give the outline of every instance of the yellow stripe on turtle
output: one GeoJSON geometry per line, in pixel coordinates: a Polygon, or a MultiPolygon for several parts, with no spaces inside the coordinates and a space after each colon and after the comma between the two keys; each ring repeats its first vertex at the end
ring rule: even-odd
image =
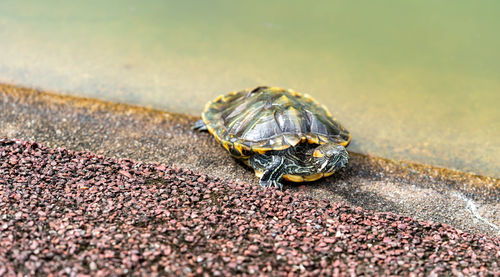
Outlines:
{"type": "Polygon", "coordinates": [[[283,176],[284,179],[288,181],[295,182],[303,182],[304,180],[303,176],[297,175],[289,175],[287,174],[283,176]]]}
{"type": "MultiPolygon", "coordinates": [[[[241,91],[233,91],[225,95],[221,95],[206,105],[202,117],[209,131],[221,145],[235,157],[241,159],[249,165],[247,158],[255,154],[262,154],[274,150],[283,150],[301,143],[315,144],[336,143],[346,146],[351,142],[351,135],[332,116],[326,107],[307,94],[302,94],[293,90],[276,87],[261,87],[253,89],[249,89],[241,91]],[[329,126],[326,131],[311,132],[307,127],[307,120],[306,116],[329,126]],[[272,130],[265,129],[266,132],[256,132],[252,136],[244,137],[248,130],[255,131],[251,128],[272,128],[272,130]],[[273,118],[277,120],[272,112],[280,111],[280,121],[272,122],[273,118]],[[248,94],[253,91],[258,91],[263,93],[248,94]],[[256,124],[260,118],[265,121],[256,124]],[[303,109],[311,114],[305,114],[303,109]]],[[[329,176],[333,173],[313,174],[308,176],[286,175],[282,178],[294,182],[313,181],[325,176],[329,176]]],[[[263,171],[254,172],[258,177],[262,177],[263,171]]]]}
{"type": "Polygon", "coordinates": [[[263,176],[264,172],[262,171],[255,170],[255,175],[259,178],[261,178],[263,176]]]}
{"type": "Polygon", "coordinates": [[[269,90],[273,92],[280,92],[284,89],[283,88],[277,87],[268,87],[267,90],[269,90]]]}
{"type": "Polygon", "coordinates": [[[332,120],[337,121],[332,115],[329,111],[325,105],[320,105],[325,111],[327,115],[328,116],[332,118],[334,119],[332,120]]]}
{"type": "Polygon", "coordinates": [[[320,142],[320,141],[317,135],[309,134],[305,137],[307,137],[307,142],[310,144],[319,144],[320,142]]]}
{"type": "Polygon", "coordinates": [[[347,147],[347,146],[351,141],[351,136],[352,135],[348,134],[348,139],[346,140],[342,140],[342,142],[337,142],[338,144],[343,146],[346,147],[347,147]]]}
{"type": "Polygon", "coordinates": [[[225,95],[220,95],[212,101],[214,102],[212,103],[220,102],[221,100],[224,101],[224,99],[225,95]]]}
{"type": "Polygon", "coordinates": [[[291,106],[286,109],[288,110],[290,115],[292,115],[296,118],[300,118],[300,113],[295,107],[291,106]]]}
{"type": "Polygon", "coordinates": [[[325,173],[327,174],[320,173],[316,173],[318,174],[307,175],[305,176],[288,174],[284,175],[283,178],[284,179],[288,181],[295,182],[308,182],[317,180],[323,177],[326,177],[331,175],[334,173],[325,173]]]}
{"type": "Polygon", "coordinates": [[[319,174],[314,174],[306,176],[302,176],[304,177],[304,181],[310,182],[308,181],[314,181],[319,179],[323,177],[325,175],[322,173],[317,173],[319,174]]]}
{"type": "Polygon", "coordinates": [[[274,149],[270,148],[258,147],[260,148],[252,148],[252,151],[254,151],[260,154],[263,154],[269,151],[271,151],[274,149]]]}
{"type": "Polygon", "coordinates": [[[231,152],[231,143],[229,143],[226,141],[222,141],[222,146],[229,152],[231,152]]]}
{"type": "MultiPolygon", "coordinates": [[[[308,182],[315,181],[323,177],[328,177],[335,173],[330,172],[332,173],[321,173],[304,176],[298,175],[287,174],[283,175],[283,179],[287,181],[294,182],[308,182]]],[[[264,173],[263,171],[256,170],[254,171],[256,176],[256,177],[260,178],[262,177],[264,173]]],[[[249,164],[247,161],[243,161],[248,165],[249,164]]]]}
{"type": "Polygon", "coordinates": [[[324,177],[326,177],[330,176],[334,174],[334,172],[327,172],[329,173],[324,173],[324,177]]]}
{"type": "Polygon", "coordinates": [[[207,128],[207,129],[209,132],[211,134],[215,137],[217,138],[216,132],[215,131],[211,126],[207,125],[206,124],[207,128]]]}
{"type": "Polygon", "coordinates": [[[252,147],[251,150],[256,152],[260,154],[263,154],[269,151],[275,151],[287,149],[288,148],[292,146],[284,144],[283,145],[273,146],[275,147],[265,146],[267,147],[262,146],[252,147]]]}
{"type": "Polygon", "coordinates": [[[273,100],[273,105],[280,104],[291,104],[290,98],[285,95],[283,95],[277,99],[274,102],[273,100]]]}
{"type": "Polygon", "coordinates": [[[301,97],[302,95],[302,94],[292,89],[288,89],[287,91],[292,95],[296,97],[301,97]]]}
{"type": "Polygon", "coordinates": [[[221,99],[223,100],[221,101],[226,102],[230,99],[236,94],[234,93],[230,93],[228,94],[221,99]]]}
{"type": "Polygon", "coordinates": [[[234,143],[234,145],[233,145],[235,150],[241,154],[242,157],[243,155],[243,151],[246,150],[250,150],[245,146],[243,145],[238,143],[234,143]]]}

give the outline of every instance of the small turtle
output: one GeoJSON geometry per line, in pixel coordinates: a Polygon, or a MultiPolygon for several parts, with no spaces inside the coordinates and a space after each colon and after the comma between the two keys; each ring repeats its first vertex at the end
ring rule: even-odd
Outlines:
{"type": "Polygon", "coordinates": [[[281,178],[294,182],[313,181],[325,176],[329,176],[348,162],[348,154],[345,148],[349,143],[351,138],[349,132],[333,119],[327,109],[319,104],[310,96],[288,89],[261,86],[251,90],[243,90],[222,95],[207,104],[200,120],[195,123],[193,128],[201,131],[208,130],[215,138],[232,156],[241,160],[255,171],[256,176],[260,178],[260,185],[264,187],[273,186],[282,189],[281,178]]]}

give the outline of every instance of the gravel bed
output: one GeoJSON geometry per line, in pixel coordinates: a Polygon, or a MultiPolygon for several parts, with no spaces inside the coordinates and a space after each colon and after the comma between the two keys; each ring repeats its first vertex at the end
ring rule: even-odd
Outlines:
{"type": "Polygon", "coordinates": [[[204,275],[225,276],[238,274],[245,275],[353,275],[402,274],[429,275],[433,274],[474,275],[500,275],[500,238],[467,233],[447,225],[414,219],[390,213],[377,213],[341,203],[315,199],[296,192],[266,189],[240,182],[226,182],[189,171],[164,165],[140,163],[124,159],[118,160],[86,152],[75,152],[60,148],[51,149],[32,142],[0,139],[0,276],[18,273],[33,275],[71,275],[111,276],[124,274],[151,275],[204,275]]]}

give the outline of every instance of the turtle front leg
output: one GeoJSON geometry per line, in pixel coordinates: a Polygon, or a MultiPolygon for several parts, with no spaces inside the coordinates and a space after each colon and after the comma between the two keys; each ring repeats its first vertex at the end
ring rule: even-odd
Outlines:
{"type": "Polygon", "coordinates": [[[285,167],[284,166],[284,158],[280,156],[272,156],[271,160],[266,163],[264,172],[260,180],[260,185],[263,187],[268,187],[273,186],[277,188],[282,189],[282,185],[280,181],[285,172],[284,171],[285,167]]]}

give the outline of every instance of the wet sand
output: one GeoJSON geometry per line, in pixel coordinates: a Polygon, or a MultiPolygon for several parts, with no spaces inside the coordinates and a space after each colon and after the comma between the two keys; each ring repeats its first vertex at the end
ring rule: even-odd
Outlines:
{"type": "MultiPolygon", "coordinates": [[[[209,134],[190,131],[190,126],[199,118],[151,109],[82,98],[62,96],[56,94],[6,85],[1,85],[0,93],[0,136],[38,142],[51,147],[63,147],[73,150],[87,150],[110,157],[130,159],[140,162],[155,162],[186,169],[215,178],[247,183],[257,186],[258,181],[250,170],[228,155],[209,134]]],[[[302,193],[317,199],[325,199],[380,212],[391,212],[421,220],[430,220],[450,225],[467,232],[482,233],[497,237],[500,232],[500,183],[498,179],[405,162],[397,162],[350,152],[351,158],[346,169],[328,178],[311,183],[285,185],[285,191],[302,193]]]]}

